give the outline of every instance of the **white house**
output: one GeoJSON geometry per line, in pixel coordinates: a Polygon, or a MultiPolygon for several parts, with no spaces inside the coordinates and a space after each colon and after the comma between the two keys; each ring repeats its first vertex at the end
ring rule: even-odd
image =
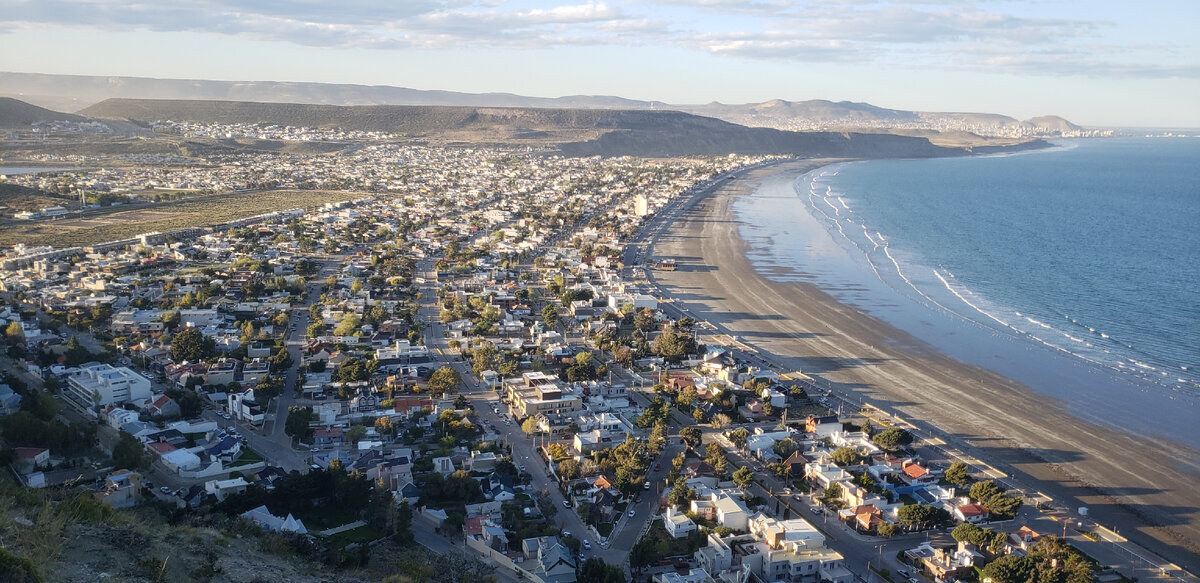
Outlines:
{"type": "Polygon", "coordinates": [[[678,513],[672,505],[668,505],[664,514],[664,526],[667,531],[672,537],[677,539],[686,537],[697,530],[697,526],[689,517],[684,514],[678,513]]]}
{"type": "Polygon", "coordinates": [[[107,364],[97,363],[88,363],[77,369],[72,370],[68,379],[68,389],[74,401],[86,407],[93,405],[104,406],[151,398],[151,382],[127,367],[113,367],[107,364]]]}

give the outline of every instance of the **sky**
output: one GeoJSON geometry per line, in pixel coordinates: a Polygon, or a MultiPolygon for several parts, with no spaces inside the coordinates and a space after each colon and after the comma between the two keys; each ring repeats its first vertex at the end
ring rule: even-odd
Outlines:
{"type": "Polygon", "coordinates": [[[472,92],[504,92],[536,96],[609,95],[679,104],[820,99],[857,101],[900,110],[997,112],[1022,119],[1051,113],[1084,125],[1107,127],[1200,127],[1200,0],[1045,0],[943,1],[829,0],[818,2],[771,0],[629,0],[546,2],[525,0],[0,0],[0,71],[245,81],[301,81],[379,85],[472,92]]]}

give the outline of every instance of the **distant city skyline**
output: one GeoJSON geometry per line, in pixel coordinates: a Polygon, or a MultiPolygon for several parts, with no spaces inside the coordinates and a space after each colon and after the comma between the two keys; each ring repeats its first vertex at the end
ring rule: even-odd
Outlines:
{"type": "Polygon", "coordinates": [[[534,96],[609,95],[679,104],[763,102],[771,99],[857,101],[904,110],[990,112],[1022,118],[1055,114],[1087,126],[1200,127],[1200,43],[1193,29],[1200,20],[1200,3],[1184,1],[1114,2],[1057,1],[903,2],[849,0],[804,4],[771,0],[640,0],[554,3],[523,0],[416,0],[399,2],[302,0],[295,2],[235,0],[146,4],[105,0],[0,0],[0,71],[244,81],[300,81],[378,85],[483,93],[502,92],[534,96]]]}

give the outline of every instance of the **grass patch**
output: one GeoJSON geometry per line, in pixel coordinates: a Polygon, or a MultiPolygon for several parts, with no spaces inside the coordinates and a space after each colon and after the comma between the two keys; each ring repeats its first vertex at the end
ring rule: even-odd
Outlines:
{"type": "Polygon", "coordinates": [[[606,538],[610,536],[612,532],[613,528],[613,523],[609,522],[596,525],[596,529],[600,536],[606,538]]]}
{"type": "Polygon", "coordinates": [[[323,505],[297,513],[296,517],[303,521],[306,527],[311,531],[326,530],[356,521],[355,515],[336,506],[328,505],[323,505]]]}
{"type": "Polygon", "coordinates": [[[365,544],[369,542],[383,537],[386,533],[379,529],[370,525],[366,525],[347,531],[346,531],[324,538],[326,544],[333,548],[343,548],[348,545],[356,543],[361,544],[365,544]]]}
{"type": "Polygon", "coordinates": [[[165,232],[179,229],[211,225],[249,216],[300,207],[310,207],[363,197],[364,193],[317,191],[280,190],[263,192],[219,194],[136,207],[122,206],[106,208],[101,211],[54,221],[11,221],[0,230],[0,245],[20,243],[65,247],[85,245],[134,237],[141,233],[154,231],[165,232]]]}
{"type": "Polygon", "coordinates": [[[247,447],[241,448],[241,453],[237,461],[239,465],[254,463],[265,461],[261,456],[251,449],[247,447]]]}

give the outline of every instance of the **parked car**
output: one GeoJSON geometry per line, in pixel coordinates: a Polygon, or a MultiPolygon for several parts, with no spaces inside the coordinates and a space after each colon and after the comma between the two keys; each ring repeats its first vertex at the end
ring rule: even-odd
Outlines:
{"type": "Polygon", "coordinates": [[[644,482],[644,490],[648,490],[651,488],[651,484],[649,481],[645,481],[647,482],[644,482]]]}
{"type": "Polygon", "coordinates": [[[565,500],[564,499],[563,504],[565,508],[570,508],[571,506],[571,504],[569,500],[565,500]]]}
{"type": "Polygon", "coordinates": [[[584,548],[587,550],[591,550],[591,545],[590,541],[585,539],[583,542],[584,548]]]}
{"type": "Polygon", "coordinates": [[[158,489],[164,494],[171,494],[171,490],[168,486],[163,486],[158,489]]]}
{"type": "Polygon", "coordinates": [[[631,508],[628,512],[628,516],[632,518],[633,517],[635,517],[635,511],[632,509],[631,508]]]}

